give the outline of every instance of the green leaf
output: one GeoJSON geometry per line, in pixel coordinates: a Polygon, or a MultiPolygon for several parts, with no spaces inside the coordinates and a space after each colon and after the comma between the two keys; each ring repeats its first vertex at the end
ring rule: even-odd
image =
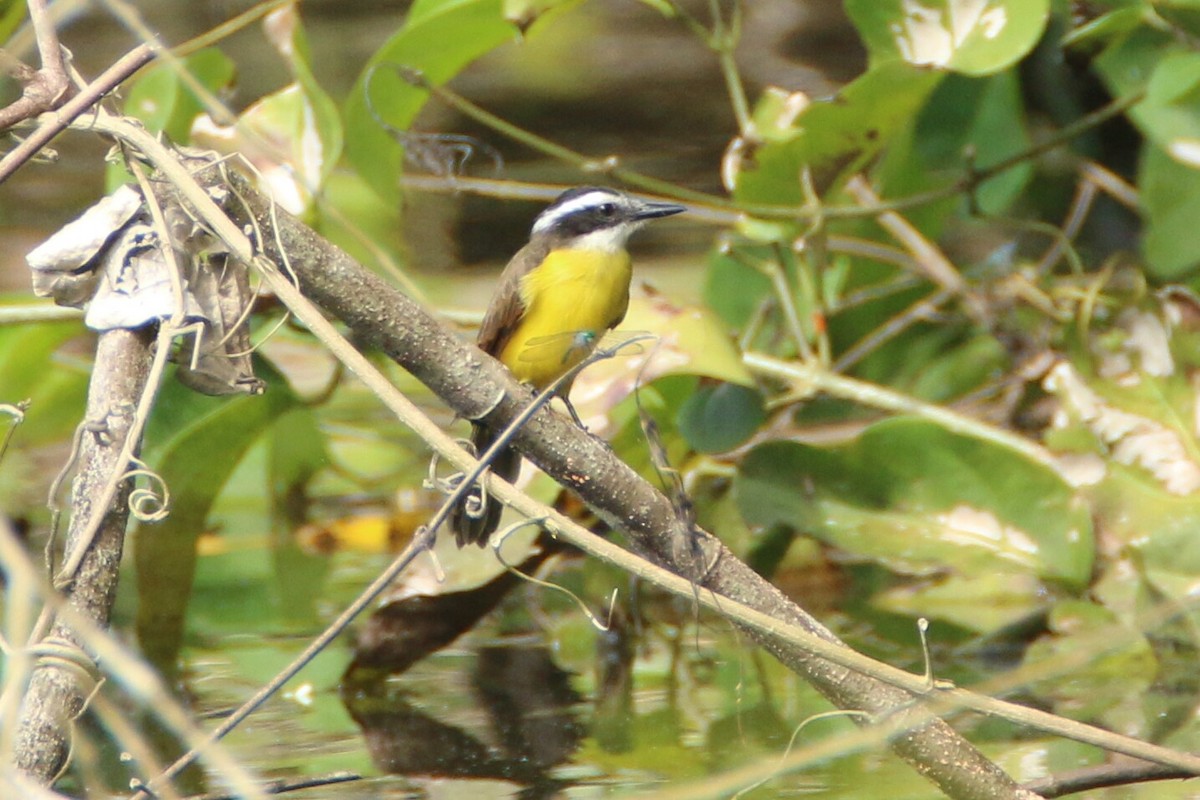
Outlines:
{"type": "MultiPolygon", "coordinates": [[[[771,281],[768,277],[716,249],[712,255],[704,286],[704,302],[728,324],[740,329],[747,324],[772,291],[771,281]]],[[[757,256],[751,252],[752,258],[757,256]]]]}
{"type": "Polygon", "coordinates": [[[722,383],[715,386],[702,386],[686,400],[678,415],[678,427],[693,448],[698,452],[715,453],[728,451],[747,440],[766,419],[763,397],[759,390],[731,383],[722,383]]]}
{"type": "Polygon", "coordinates": [[[309,50],[298,10],[294,4],[277,8],[264,20],[263,27],[269,41],[288,66],[294,80],[283,88],[260,98],[240,113],[235,125],[221,126],[211,123],[195,131],[194,139],[198,145],[210,147],[222,153],[238,153],[255,168],[264,190],[292,214],[304,214],[310,210],[314,197],[320,192],[339,161],[343,147],[343,130],[338,107],[316,81],[309,63],[309,50]]]}
{"type": "MultiPolygon", "coordinates": [[[[722,322],[708,309],[698,306],[675,306],[656,293],[634,291],[622,326],[610,336],[620,338],[627,332],[651,333],[659,341],[643,345],[644,349],[654,352],[645,368],[638,365],[636,372],[654,377],[672,374],[697,375],[747,386],[754,386],[754,381],[742,360],[741,354],[722,322]]],[[[575,385],[579,387],[606,373],[599,364],[584,371],[575,385]]],[[[624,372],[629,372],[618,357],[614,366],[624,372]]]]}
{"type": "Polygon", "coordinates": [[[53,353],[67,340],[81,333],[81,323],[72,321],[50,323],[4,326],[0,328],[0,386],[3,393],[0,397],[0,402],[14,403],[32,396],[48,374],[47,365],[51,362],[53,353]]]}
{"type": "Polygon", "coordinates": [[[1164,50],[1159,58],[1157,53],[1144,53],[1142,59],[1155,65],[1145,88],[1145,98],[1131,109],[1130,116],[1143,134],[1178,162],[1194,169],[1200,167],[1200,54],[1168,51],[1164,50]]]}
{"type": "Polygon", "coordinates": [[[281,414],[296,406],[298,400],[281,377],[259,360],[255,369],[270,381],[266,395],[229,398],[203,397],[173,382],[164,386],[147,434],[146,462],[162,477],[171,493],[170,515],[161,523],[139,526],[135,549],[139,603],[137,625],[139,640],[147,657],[160,666],[172,667],[182,640],[184,621],[196,565],[195,546],[216,496],[248,449],[281,414]]]}
{"type": "Polygon", "coordinates": [[[502,0],[432,0],[415,3],[403,28],[395,34],[373,55],[353,87],[345,106],[346,152],[351,163],[376,192],[393,202],[399,198],[398,178],[403,166],[403,148],[380,122],[397,129],[407,129],[428,98],[428,93],[404,81],[397,69],[419,70],[433,85],[445,83],[473,60],[513,38],[518,30],[504,17],[502,0]]]}
{"type": "Polygon", "coordinates": [[[1064,36],[1061,43],[1063,47],[1071,47],[1079,45],[1090,45],[1111,41],[1145,25],[1152,12],[1145,5],[1135,5],[1108,11],[1070,31],[1064,36]]]}
{"type": "Polygon", "coordinates": [[[284,413],[269,429],[267,465],[272,502],[272,551],[276,594],[281,614],[289,623],[320,624],[317,588],[323,584],[330,566],[328,559],[322,555],[307,551],[298,544],[295,531],[309,520],[309,484],[316,473],[331,462],[326,440],[312,407],[302,406],[284,413]]]}
{"type": "Polygon", "coordinates": [[[1200,263],[1200,238],[1195,236],[1197,222],[1200,218],[1200,170],[1184,167],[1158,147],[1148,144],[1143,149],[1138,181],[1146,226],[1142,241],[1142,248],[1148,270],[1158,281],[1178,281],[1194,274],[1200,263]]]}
{"type": "Polygon", "coordinates": [[[763,145],[753,152],[752,166],[739,173],[734,194],[737,201],[751,204],[801,204],[804,198],[799,177],[805,169],[811,170],[815,185],[821,190],[864,168],[900,130],[908,126],[945,74],[895,61],[871,70],[847,85],[835,99],[827,102],[814,102],[797,116],[788,138],[763,145]]]}
{"type": "MultiPolygon", "coordinates": [[[[173,141],[188,142],[193,121],[203,110],[203,106],[172,65],[161,63],[152,67],[134,82],[129,90],[125,104],[125,111],[141,120],[150,132],[165,132],[173,141]]],[[[182,66],[192,78],[210,92],[215,93],[231,85],[236,72],[235,63],[216,48],[206,48],[186,57],[182,66]]]]}
{"type": "Polygon", "coordinates": [[[1179,51],[1177,42],[1169,33],[1144,26],[1110,44],[1093,64],[1114,96],[1128,96],[1143,90],[1146,97],[1129,111],[1129,116],[1147,140],[1140,165],[1139,184],[1146,225],[1142,246],[1149,270],[1159,280],[1178,280],[1192,273],[1200,261],[1200,246],[1192,233],[1200,204],[1200,55],[1179,51]]]}
{"type": "MultiPolygon", "coordinates": [[[[1125,97],[1145,89],[1159,62],[1165,54],[1169,52],[1173,42],[1171,34],[1140,25],[1128,35],[1118,38],[1093,61],[1093,67],[1098,73],[1114,97],[1125,97]]],[[[1135,110],[1131,115],[1136,121],[1138,116],[1135,110]]]]}
{"type": "Polygon", "coordinates": [[[965,629],[983,633],[992,633],[1014,624],[1045,607],[1046,601],[1040,581],[1032,574],[998,570],[990,574],[982,571],[970,575],[952,574],[883,590],[872,598],[872,605],[881,610],[911,618],[921,616],[952,623],[965,629]]]}
{"type": "Polygon", "coordinates": [[[26,19],[27,13],[27,4],[11,0],[5,3],[0,3],[0,42],[7,42],[26,19]]]}
{"type": "Polygon", "coordinates": [[[1192,37],[1200,36],[1200,4],[1194,0],[1160,0],[1153,5],[1153,10],[1160,17],[1175,26],[1182,29],[1186,34],[1192,37]]]}
{"type": "Polygon", "coordinates": [[[747,455],[735,485],[742,513],[751,524],[763,526],[786,525],[858,555],[878,561],[900,572],[924,573],[951,568],[969,577],[1002,572],[1033,575],[1079,588],[1089,580],[1094,552],[1090,519],[1072,489],[1052,470],[995,445],[952,434],[924,420],[899,418],[872,425],[852,444],[836,448],[820,448],[793,442],[773,442],[756,447],[747,455]]]}
{"type": "Polygon", "coordinates": [[[896,0],[846,0],[846,10],[867,46],[873,66],[898,60],[918,65],[934,66],[973,75],[992,74],[1008,68],[1026,55],[1040,39],[1049,18],[1050,0],[896,0]]]}
{"type": "MultiPolygon", "coordinates": [[[[1026,128],[1019,81],[1015,72],[1010,71],[983,78],[972,78],[953,74],[938,86],[921,112],[910,134],[903,137],[886,155],[881,171],[884,196],[904,197],[946,185],[966,174],[968,153],[973,154],[973,163],[981,167],[997,163],[1028,148],[1032,144],[1026,128]]],[[[975,190],[974,198],[980,210],[987,214],[1005,214],[1028,184],[1033,174],[1032,164],[1024,163],[1007,170],[985,182],[975,190]]],[[[912,210],[905,215],[929,238],[938,239],[945,225],[954,223],[950,212],[962,199],[950,198],[943,202],[912,210]]]]}

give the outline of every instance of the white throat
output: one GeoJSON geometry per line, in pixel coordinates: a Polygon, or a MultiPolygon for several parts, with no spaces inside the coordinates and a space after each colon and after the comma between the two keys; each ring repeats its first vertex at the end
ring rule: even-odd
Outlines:
{"type": "Polygon", "coordinates": [[[573,238],[568,245],[573,249],[593,250],[608,253],[616,253],[624,250],[629,237],[641,225],[638,223],[625,223],[598,230],[573,238]]]}

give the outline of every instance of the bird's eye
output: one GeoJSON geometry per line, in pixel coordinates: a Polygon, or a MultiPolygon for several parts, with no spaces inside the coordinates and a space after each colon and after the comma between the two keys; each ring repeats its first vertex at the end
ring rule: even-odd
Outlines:
{"type": "Polygon", "coordinates": [[[612,203],[604,203],[599,208],[600,214],[605,217],[613,217],[616,212],[616,206],[612,203]]]}

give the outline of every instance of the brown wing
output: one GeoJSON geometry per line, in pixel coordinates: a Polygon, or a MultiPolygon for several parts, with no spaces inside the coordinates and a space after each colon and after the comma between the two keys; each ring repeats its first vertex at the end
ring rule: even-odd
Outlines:
{"type": "Polygon", "coordinates": [[[518,326],[525,312],[520,293],[520,281],[530,271],[542,263],[550,249],[550,242],[542,240],[528,243],[509,262],[501,276],[478,333],[477,344],[484,351],[495,356],[499,355],[518,326]]]}

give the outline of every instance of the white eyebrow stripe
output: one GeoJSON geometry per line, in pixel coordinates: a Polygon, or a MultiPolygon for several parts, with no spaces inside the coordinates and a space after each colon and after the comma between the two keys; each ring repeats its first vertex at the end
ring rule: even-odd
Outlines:
{"type": "Polygon", "coordinates": [[[536,220],[532,230],[534,234],[544,232],[550,228],[559,221],[581,210],[596,207],[606,202],[619,203],[621,198],[613,193],[597,190],[582,195],[572,199],[558,206],[543,211],[536,220]]]}

